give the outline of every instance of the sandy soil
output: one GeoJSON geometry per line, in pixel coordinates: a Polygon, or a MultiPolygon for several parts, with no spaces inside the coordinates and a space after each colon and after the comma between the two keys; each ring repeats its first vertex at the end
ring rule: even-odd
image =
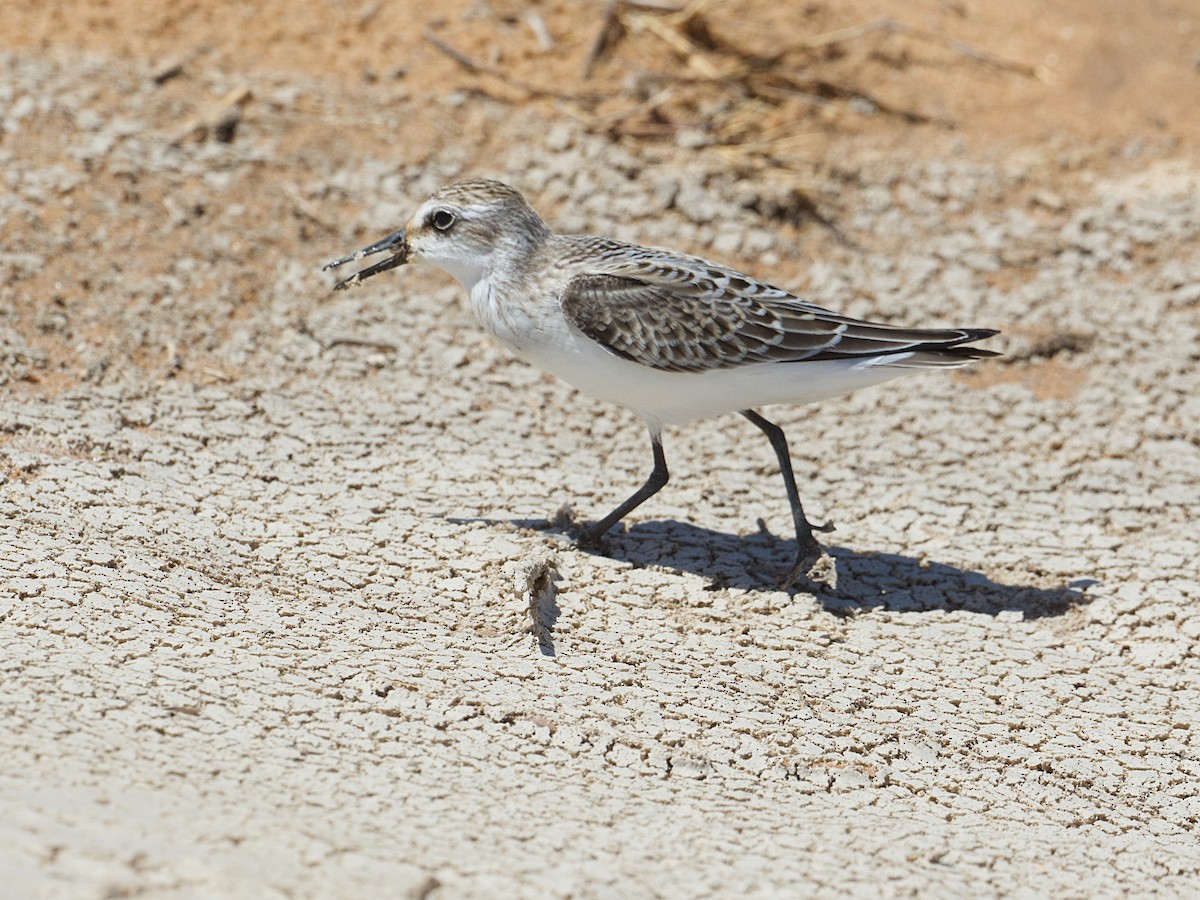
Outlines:
{"type": "Polygon", "coordinates": [[[432,16],[415,3],[62,3],[5,6],[0,34],[0,710],[0,869],[13,896],[1010,896],[1185,896],[1200,889],[1200,622],[1195,511],[1200,500],[1200,111],[1200,11],[1186,2],[916,3],[893,22],[884,3],[699,3],[682,12],[595,3],[450,2],[432,16]],[[769,446],[737,416],[667,433],[673,481],[597,554],[572,548],[563,526],[602,515],[646,476],[650,459],[640,425],[511,359],[480,334],[454,285],[432,271],[400,271],[336,296],[320,263],[394,229],[434,187],[467,173],[500,176],[520,187],[556,226],[670,245],[736,264],[834,308],[897,322],[1001,327],[1004,358],[961,376],[920,375],[812,408],[779,408],[814,520],[833,519],[838,589],[778,591],[772,577],[792,552],[786,504],[769,446]]]}

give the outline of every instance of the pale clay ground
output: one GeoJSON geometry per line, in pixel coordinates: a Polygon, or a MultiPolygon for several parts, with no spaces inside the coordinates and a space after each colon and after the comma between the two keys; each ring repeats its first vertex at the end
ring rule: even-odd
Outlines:
{"type": "MultiPolygon", "coordinates": [[[[642,482],[651,461],[641,425],[514,361],[482,337],[449,279],[424,270],[391,273],[350,294],[331,296],[319,263],[399,225],[412,203],[458,172],[453,160],[395,173],[382,160],[348,159],[297,184],[335,227],[280,253],[222,192],[257,178],[287,178],[287,162],[262,174],[272,135],[248,122],[234,143],[169,146],[138,137],[146,98],[138,72],[102,71],[127,87],[121,116],[97,115],[88,90],[96,69],[9,58],[0,221],[28,237],[0,253],[0,479],[0,709],[0,863],[6,896],[773,896],[1186,896],[1200,890],[1200,620],[1194,512],[1200,496],[1200,397],[1195,393],[1200,299],[1200,162],[1130,152],[1120,175],[1081,177],[1077,197],[1046,194],[1030,161],[897,163],[856,188],[840,225],[855,246],[792,268],[810,299],[907,323],[1000,326],[1007,360],[968,378],[921,374],[814,408],[779,408],[813,520],[834,519],[839,593],[778,592],[770,577],[791,558],[787,506],[767,441],[734,416],[667,432],[673,481],[595,556],[536,526],[569,502],[580,519],[595,519],[642,482]],[[156,208],[175,259],[165,272],[115,266],[121,224],[147,212],[114,199],[100,231],[65,238],[54,208],[80,177],[71,166],[23,156],[19,139],[62,113],[37,97],[75,99],[62,151],[168,187],[180,219],[156,208]],[[47,308],[36,341],[3,313],[69,251],[84,255],[98,304],[47,308]],[[28,391],[58,340],[82,374],[63,390],[28,391]],[[178,373],[135,366],[141,365],[179,355],[178,373]],[[997,284],[993,274],[1017,264],[1025,276],[997,284]],[[190,203],[206,204],[203,222],[186,223],[190,203]],[[98,321],[117,337],[88,343],[98,321]]],[[[558,127],[495,163],[558,223],[740,260],[767,278],[797,250],[744,202],[747,186],[718,174],[642,164],[626,151],[558,127]]]]}

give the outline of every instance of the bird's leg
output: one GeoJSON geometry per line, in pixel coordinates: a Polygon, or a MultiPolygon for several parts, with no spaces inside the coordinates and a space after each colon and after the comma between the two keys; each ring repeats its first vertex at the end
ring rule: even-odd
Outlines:
{"type": "MultiPolygon", "coordinates": [[[[791,463],[786,437],[782,429],[752,410],[742,410],[741,414],[765,433],[776,453],[784,481],[794,523],[797,543],[797,556],[793,567],[787,574],[784,580],[789,583],[801,575],[806,574],[823,553],[822,547],[813,536],[814,527],[810,524],[802,508],[791,463]]],[[[827,532],[834,530],[831,524],[815,526],[816,531],[827,532]]]]}
{"type": "Polygon", "coordinates": [[[585,530],[578,542],[581,546],[594,545],[602,535],[626,515],[660,490],[670,479],[661,442],[661,437],[657,432],[651,431],[651,440],[654,459],[654,468],[644,485],[625,501],[596,524],[585,530]]]}

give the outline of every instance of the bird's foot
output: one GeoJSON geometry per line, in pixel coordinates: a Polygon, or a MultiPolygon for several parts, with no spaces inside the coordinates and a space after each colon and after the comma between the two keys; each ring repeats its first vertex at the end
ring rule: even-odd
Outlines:
{"type": "Polygon", "coordinates": [[[584,529],[574,541],[576,547],[580,549],[589,550],[602,550],[602,540],[608,529],[600,530],[593,526],[584,529]]]}
{"type": "MultiPolygon", "coordinates": [[[[810,532],[798,538],[797,554],[793,565],[782,574],[778,582],[779,588],[784,589],[794,586],[802,578],[836,591],[837,572],[835,560],[828,555],[810,532]]],[[[826,533],[833,530],[833,525],[827,524],[814,529],[826,533]]]]}
{"type": "Polygon", "coordinates": [[[563,533],[564,538],[578,549],[598,549],[603,532],[596,529],[595,525],[588,527],[584,527],[578,518],[572,506],[568,503],[563,503],[554,513],[547,518],[544,528],[550,530],[563,533]]]}

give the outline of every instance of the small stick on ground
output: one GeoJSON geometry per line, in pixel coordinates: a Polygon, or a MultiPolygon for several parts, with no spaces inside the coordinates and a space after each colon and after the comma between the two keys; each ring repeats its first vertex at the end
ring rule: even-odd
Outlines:
{"type": "Polygon", "coordinates": [[[436,35],[427,28],[423,33],[424,38],[437,49],[472,74],[487,75],[496,78],[505,84],[535,97],[547,97],[566,100],[594,100],[596,95],[568,93],[532,84],[510,75],[494,66],[480,62],[461,52],[436,35]]]}
{"type": "Polygon", "coordinates": [[[541,51],[545,53],[553,50],[555,46],[555,41],[542,15],[535,10],[529,10],[524,17],[524,21],[533,33],[541,51]]]}
{"type": "Polygon", "coordinates": [[[295,185],[289,183],[284,185],[284,191],[292,201],[297,212],[318,226],[328,231],[333,231],[334,227],[327,219],[323,217],[315,205],[306,199],[295,185]]]}
{"type": "Polygon", "coordinates": [[[239,86],[231,91],[212,109],[191,119],[188,123],[176,131],[169,141],[170,145],[179,145],[189,138],[194,136],[203,141],[212,136],[223,142],[230,142],[245,107],[254,98],[251,90],[245,86],[239,86]]]}
{"type": "Polygon", "coordinates": [[[789,49],[813,49],[853,40],[875,31],[900,34],[943,46],[951,51],[999,69],[1013,72],[1032,79],[1046,81],[1046,73],[1039,67],[1006,59],[991,53],[977,49],[963,41],[911,26],[887,16],[872,21],[827,32],[791,45],[789,49]]]}
{"type": "Polygon", "coordinates": [[[621,20],[620,11],[622,0],[609,0],[604,13],[601,26],[594,40],[584,64],[582,75],[584,80],[590,79],[595,67],[599,61],[611,51],[626,33],[625,26],[621,20]]]}
{"type": "Polygon", "coordinates": [[[670,100],[674,94],[674,90],[668,86],[651,97],[628,108],[604,115],[597,116],[573,107],[568,108],[567,112],[573,115],[586,125],[591,131],[604,131],[614,136],[623,133],[623,126],[630,120],[652,111],[670,100]]]}

